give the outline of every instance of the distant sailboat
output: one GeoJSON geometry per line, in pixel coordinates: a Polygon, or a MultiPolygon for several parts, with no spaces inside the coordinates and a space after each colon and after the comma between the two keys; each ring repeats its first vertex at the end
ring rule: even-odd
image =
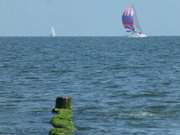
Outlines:
{"type": "Polygon", "coordinates": [[[140,26],[139,22],[138,21],[137,14],[135,9],[134,6],[130,6],[126,8],[123,13],[122,18],[122,22],[124,27],[129,34],[129,37],[136,37],[136,38],[140,37],[141,38],[146,37],[148,36],[144,34],[141,27],[140,26]]]}
{"type": "Polygon", "coordinates": [[[50,36],[52,37],[56,37],[56,33],[54,27],[51,27],[51,31],[50,36]]]}

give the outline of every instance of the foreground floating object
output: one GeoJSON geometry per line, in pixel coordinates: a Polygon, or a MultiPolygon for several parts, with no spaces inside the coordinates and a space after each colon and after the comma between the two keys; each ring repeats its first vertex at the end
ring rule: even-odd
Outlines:
{"type": "Polygon", "coordinates": [[[52,112],[56,113],[58,115],[56,115],[52,118],[50,122],[54,128],[50,131],[49,135],[74,135],[75,129],[75,127],[73,121],[73,116],[72,105],[72,101],[71,97],[57,97],[56,99],[56,103],[55,108],[53,108],[52,112]]]}

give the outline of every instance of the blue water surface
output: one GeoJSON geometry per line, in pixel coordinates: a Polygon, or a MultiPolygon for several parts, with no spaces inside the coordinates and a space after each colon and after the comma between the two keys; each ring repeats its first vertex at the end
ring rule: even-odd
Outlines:
{"type": "Polygon", "coordinates": [[[56,96],[72,96],[73,100],[74,120],[77,127],[76,135],[180,135],[180,37],[150,37],[142,39],[133,39],[122,37],[59,37],[55,38],[41,37],[1,37],[0,40],[0,135],[46,135],[52,127],[49,122],[53,115],[50,111],[54,106],[56,96]]]}

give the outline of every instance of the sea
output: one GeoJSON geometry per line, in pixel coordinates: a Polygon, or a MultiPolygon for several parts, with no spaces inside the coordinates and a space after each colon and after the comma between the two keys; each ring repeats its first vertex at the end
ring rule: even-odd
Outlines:
{"type": "Polygon", "coordinates": [[[123,37],[57,37],[53,38],[49,37],[0,37],[0,135],[47,135],[52,127],[49,120],[54,116],[51,112],[55,104],[55,100],[57,96],[71,96],[73,103],[74,122],[77,128],[76,135],[180,135],[180,37],[168,37],[150,37],[139,39],[123,37]]]}

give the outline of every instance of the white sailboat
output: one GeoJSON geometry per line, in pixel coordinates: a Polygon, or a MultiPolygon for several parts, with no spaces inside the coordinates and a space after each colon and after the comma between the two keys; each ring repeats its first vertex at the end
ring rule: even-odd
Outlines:
{"type": "Polygon", "coordinates": [[[138,20],[136,11],[134,6],[130,5],[132,6],[127,7],[124,11],[122,17],[122,22],[124,27],[129,34],[128,37],[142,38],[147,37],[147,35],[143,33],[142,28],[141,28],[138,20]]]}
{"type": "Polygon", "coordinates": [[[51,30],[50,36],[52,37],[56,37],[56,33],[54,27],[52,25],[51,30]]]}

